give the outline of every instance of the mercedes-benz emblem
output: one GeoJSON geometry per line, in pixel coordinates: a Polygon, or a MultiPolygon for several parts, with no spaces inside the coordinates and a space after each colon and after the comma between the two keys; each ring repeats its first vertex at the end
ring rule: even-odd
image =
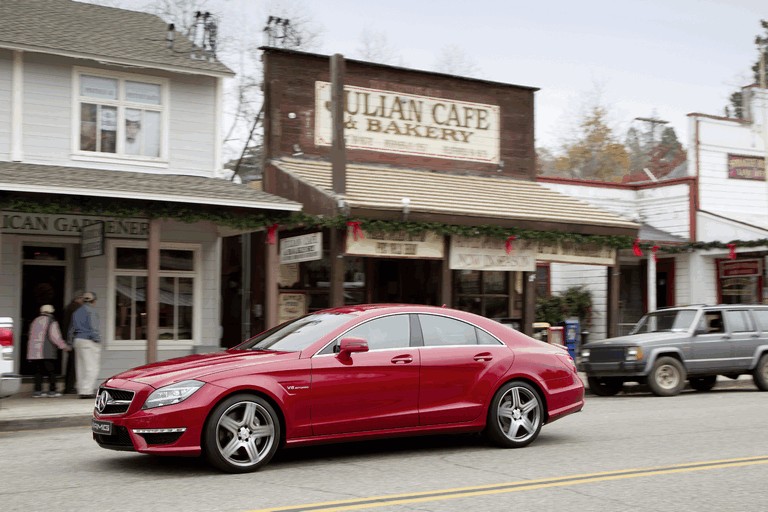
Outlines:
{"type": "Polygon", "coordinates": [[[99,412],[103,412],[107,405],[111,402],[112,398],[107,390],[103,390],[98,396],[96,400],[96,407],[99,412]]]}

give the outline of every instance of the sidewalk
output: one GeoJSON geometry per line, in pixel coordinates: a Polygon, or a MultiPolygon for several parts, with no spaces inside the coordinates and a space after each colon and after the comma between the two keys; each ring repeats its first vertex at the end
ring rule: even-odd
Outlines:
{"type": "Polygon", "coordinates": [[[55,398],[32,398],[32,391],[24,391],[9,398],[0,399],[0,432],[79,426],[89,427],[94,405],[94,399],[81,399],[76,395],[65,395],[55,398]]]}

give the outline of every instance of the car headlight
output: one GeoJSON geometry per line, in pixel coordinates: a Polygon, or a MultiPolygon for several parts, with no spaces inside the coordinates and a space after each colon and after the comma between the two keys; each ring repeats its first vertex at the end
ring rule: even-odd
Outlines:
{"type": "Polygon", "coordinates": [[[175,404],[183,401],[188,398],[204,385],[204,382],[193,380],[187,380],[162,387],[152,392],[146,400],[142,408],[147,409],[175,404]]]}
{"type": "Polygon", "coordinates": [[[579,354],[581,359],[584,360],[589,359],[590,355],[590,350],[588,349],[582,349],[579,354]]]}
{"type": "Polygon", "coordinates": [[[643,351],[641,347],[628,347],[626,350],[626,354],[625,359],[628,361],[637,361],[642,360],[643,356],[643,351]]]}

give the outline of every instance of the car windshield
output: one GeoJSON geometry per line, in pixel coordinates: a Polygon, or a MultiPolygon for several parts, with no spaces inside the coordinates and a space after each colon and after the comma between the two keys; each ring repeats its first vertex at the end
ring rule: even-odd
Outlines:
{"type": "Polygon", "coordinates": [[[318,313],[308,315],[280,325],[246,341],[234,348],[239,350],[301,351],[319,339],[324,335],[353,318],[350,314],[318,313]]]}
{"type": "Polygon", "coordinates": [[[629,334],[638,334],[658,332],[681,332],[688,331],[691,327],[696,316],[696,310],[661,310],[644,315],[629,334]]]}

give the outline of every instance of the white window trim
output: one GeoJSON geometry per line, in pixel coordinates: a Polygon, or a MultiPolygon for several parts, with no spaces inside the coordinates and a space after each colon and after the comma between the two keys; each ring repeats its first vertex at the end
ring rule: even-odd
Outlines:
{"type": "Polygon", "coordinates": [[[72,73],[72,133],[71,156],[73,160],[103,163],[141,163],[142,165],[163,168],[168,168],[169,149],[170,79],[153,76],[75,66],[72,73]],[[123,142],[122,138],[118,136],[116,142],[117,146],[115,154],[80,150],[80,120],[81,110],[80,106],[83,99],[80,94],[80,79],[81,75],[87,75],[118,80],[118,100],[93,99],[97,103],[118,106],[117,127],[124,126],[124,108],[131,108],[159,111],[161,115],[160,144],[160,157],[152,157],[140,155],[129,155],[121,153],[123,142]],[[133,103],[122,100],[125,81],[134,81],[159,85],[161,89],[161,105],[157,106],[138,103],[133,103]]]}
{"type": "MultiPolygon", "coordinates": [[[[146,351],[147,347],[147,340],[115,340],[115,281],[117,275],[130,275],[132,270],[116,270],[116,248],[138,248],[147,249],[147,241],[133,240],[107,240],[107,298],[106,329],[105,336],[108,341],[105,348],[109,350],[146,351]]],[[[158,351],[167,350],[190,350],[201,344],[203,291],[202,248],[200,244],[178,243],[160,243],[160,250],[185,250],[193,252],[194,277],[194,288],[192,334],[191,340],[157,340],[158,351]]],[[[136,275],[146,275],[146,271],[136,271],[136,275]]],[[[189,276],[190,272],[181,272],[177,275],[189,276]]],[[[174,274],[174,270],[167,273],[174,274]]]]}

